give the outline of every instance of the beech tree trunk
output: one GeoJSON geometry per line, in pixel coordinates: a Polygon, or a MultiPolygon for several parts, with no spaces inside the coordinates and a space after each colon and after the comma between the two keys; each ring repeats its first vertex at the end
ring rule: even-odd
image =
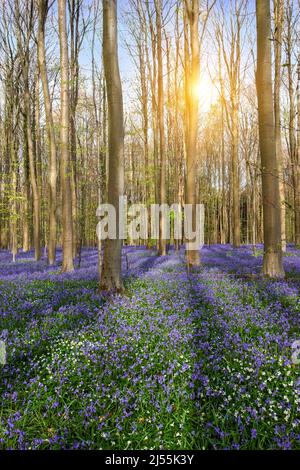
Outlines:
{"type": "Polygon", "coordinates": [[[300,247],[300,54],[299,52],[297,63],[297,145],[295,159],[295,182],[296,186],[295,191],[295,244],[300,247]]]}
{"type": "MultiPolygon", "coordinates": [[[[164,121],[164,96],[163,73],[162,44],[162,0],[155,0],[156,20],[157,53],[157,62],[158,84],[157,93],[158,91],[158,105],[157,109],[158,117],[159,139],[160,167],[159,192],[159,200],[160,204],[166,204],[166,165],[165,144],[164,121]]],[[[166,240],[163,239],[164,231],[163,227],[166,223],[165,216],[162,211],[160,214],[159,225],[159,248],[158,253],[163,256],[166,255],[166,240]]]]}
{"type": "Polygon", "coordinates": [[[296,114],[294,98],[295,100],[295,92],[293,72],[293,47],[294,43],[293,38],[293,12],[294,4],[291,0],[287,0],[286,5],[286,52],[288,88],[289,104],[289,117],[288,130],[289,154],[291,163],[293,187],[294,223],[294,240],[296,245],[300,245],[300,208],[299,204],[300,200],[297,189],[298,185],[299,171],[297,161],[296,136],[295,134],[296,114]]]}
{"type": "Polygon", "coordinates": [[[22,214],[23,222],[23,239],[22,244],[23,248],[23,252],[28,252],[30,249],[30,233],[29,218],[30,194],[29,171],[28,152],[27,135],[27,131],[26,114],[24,114],[23,119],[23,130],[22,128],[23,140],[24,140],[22,149],[23,157],[23,171],[24,175],[23,180],[23,190],[24,194],[23,209],[23,216],[22,214]]]}
{"type": "MultiPolygon", "coordinates": [[[[197,159],[197,146],[198,124],[198,110],[199,100],[198,93],[196,92],[199,81],[200,67],[200,50],[198,26],[199,16],[199,0],[185,0],[186,11],[190,30],[190,51],[191,55],[190,64],[190,70],[185,70],[188,75],[186,78],[187,84],[187,111],[188,117],[186,147],[186,195],[185,200],[186,204],[191,204],[192,208],[193,230],[195,229],[196,203],[196,181],[197,159]]],[[[186,260],[188,266],[195,266],[200,264],[200,258],[199,249],[190,249],[186,248],[186,260]]]]}
{"type": "Polygon", "coordinates": [[[59,32],[60,54],[61,84],[61,112],[60,135],[61,159],[60,171],[61,177],[62,209],[62,235],[63,259],[62,272],[69,272],[74,270],[73,257],[73,234],[72,211],[72,205],[71,184],[70,180],[71,176],[71,170],[69,146],[69,73],[68,46],[66,19],[66,0],[58,0],[59,32]]]}
{"type": "Polygon", "coordinates": [[[284,7],[283,0],[274,0],[274,48],[275,62],[274,85],[274,103],[275,125],[275,139],[276,151],[279,173],[279,184],[281,211],[281,238],[282,250],[286,252],[286,239],[285,218],[286,214],[285,201],[285,190],[283,177],[282,160],[281,129],[280,107],[281,71],[282,45],[283,15],[284,7]]]}
{"type": "Polygon", "coordinates": [[[35,260],[38,261],[41,257],[41,247],[40,240],[41,236],[40,225],[41,210],[40,193],[37,176],[36,161],[36,150],[33,139],[32,128],[31,109],[29,85],[29,58],[27,52],[26,55],[24,70],[24,100],[26,116],[28,149],[30,181],[32,189],[33,199],[33,232],[35,255],[35,260]]]}
{"type": "Polygon", "coordinates": [[[278,173],[278,164],[276,156],[275,133],[275,127],[273,107],[272,82],[271,43],[270,44],[271,31],[270,0],[256,0],[257,38],[257,70],[256,75],[258,103],[259,135],[260,152],[261,156],[262,182],[263,216],[264,238],[264,247],[263,274],[269,277],[284,277],[284,272],[282,262],[282,255],[281,242],[279,182],[278,173]]]}
{"type": "Polygon", "coordinates": [[[123,164],[124,140],[123,104],[121,83],[118,60],[117,21],[117,0],[103,0],[103,59],[107,93],[108,107],[108,137],[109,159],[108,198],[108,203],[113,205],[116,211],[117,228],[117,235],[116,239],[105,239],[101,278],[100,281],[100,290],[115,291],[123,291],[123,284],[121,272],[121,261],[122,241],[119,237],[119,197],[123,195],[124,187],[124,173],[123,164]]]}
{"type": "Polygon", "coordinates": [[[56,163],[56,148],[54,127],[51,102],[47,74],[45,44],[45,26],[48,10],[48,0],[39,0],[39,18],[38,41],[38,59],[39,67],[43,90],[45,112],[46,118],[46,124],[50,151],[49,168],[49,226],[48,249],[48,263],[52,266],[55,262],[56,256],[56,180],[57,176],[56,163]]]}

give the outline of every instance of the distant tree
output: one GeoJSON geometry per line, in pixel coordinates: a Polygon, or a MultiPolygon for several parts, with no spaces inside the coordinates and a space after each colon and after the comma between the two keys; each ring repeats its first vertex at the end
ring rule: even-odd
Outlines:
{"type": "MultiPolygon", "coordinates": [[[[17,38],[18,46],[22,59],[22,69],[24,89],[24,110],[26,126],[27,146],[30,182],[32,191],[33,201],[33,237],[35,253],[35,260],[38,261],[41,257],[41,189],[39,183],[39,168],[37,162],[37,151],[35,127],[35,107],[36,103],[31,92],[31,81],[33,81],[31,77],[31,55],[33,43],[32,39],[35,23],[35,17],[34,4],[33,0],[27,0],[25,4],[22,4],[22,10],[18,1],[15,2],[15,15],[17,30],[17,38]]],[[[36,63],[33,62],[34,70],[36,70],[36,63]]]]}
{"type": "MultiPolygon", "coordinates": [[[[166,163],[165,142],[164,119],[164,88],[163,71],[162,40],[162,0],[155,0],[156,28],[156,33],[157,67],[157,109],[158,117],[159,139],[160,168],[159,191],[159,200],[160,204],[166,204],[166,163]]],[[[161,255],[166,255],[166,240],[163,238],[164,234],[164,226],[166,223],[165,216],[162,211],[160,214],[159,227],[159,246],[158,253],[161,255]]]]}
{"type": "MultiPolygon", "coordinates": [[[[239,154],[240,142],[239,129],[240,125],[239,120],[240,101],[241,77],[241,33],[245,17],[245,0],[230,0],[230,21],[228,21],[228,26],[224,26],[224,22],[217,26],[217,38],[222,54],[229,92],[229,96],[228,100],[224,100],[224,90],[222,90],[223,94],[222,98],[226,108],[225,116],[230,136],[231,158],[231,177],[232,215],[231,219],[232,225],[232,240],[233,246],[238,247],[241,241],[240,216],[240,171],[239,154]],[[227,45],[225,39],[228,38],[227,45]]],[[[224,9],[222,8],[222,13],[225,17],[224,9]]]]}

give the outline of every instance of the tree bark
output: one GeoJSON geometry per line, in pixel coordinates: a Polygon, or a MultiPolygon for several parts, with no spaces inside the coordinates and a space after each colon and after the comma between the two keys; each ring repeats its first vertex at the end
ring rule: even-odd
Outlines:
{"type": "Polygon", "coordinates": [[[38,261],[41,257],[41,247],[40,240],[41,236],[40,225],[41,209],[40,194],[37,177],[36,164],[36,154],[32,131],[31,106],[30,102],[29,79],[29,58],[27,52],[24,67],[24,100],[26,116],[28,149],[29,167],[30,181],[32,189],[33,199],[33,232],[35,255],[35,260],[38,261]]]}
{"type": "Polygon", "coordinates": [[[300,54],[299,52],[297,63],[297,145],[295,159],[295,186],[296,184],[295,193],[295,244],[300,247],[300,54]]]}
{"type": "Polygon", "coordinates": [[[23,187],[24,198],[23,205],[23,240],[22,244],[23,248],[23,252],[28,252],[30,249],[30,233],[29,218],[30,196],[29,169],[28,154],[27,133],[27,129],[26,114],[23,117],[23,138],[24,140],[22,149],[23,157],[23,174],[24,172],[23,187]]]}
{"type": "Polygon", "coordinates": [[[275,127],[273,107],[272,84],[271,42],[270,44],[271,31],[270,0],[256,0],[257,38],[257,70],[256,75],[258,103],[259,134],[262,174],[263,223],[264,231],[264,247],[263,274],[269,277],[284,277],[284,272],[282,262],[280,212],[279,181],[278,176],[278,165],[276,156],[275,133],[275,127]]]}
{"type": "MultiPolygon", "coordinates": [[[[190,70],[186,70],[187,75],[187,104],[186,102],[188,117],[186,159],[186,195],[185,200],[186,204],[190,204],[192,208],[192,222],[193,230],[195,230],[196,202],[196,187],[197,153],[198,117],[198,112],[199,98],[196,90],[199,82],[200,56],[200,50],[198,26],[199,16],[199,0],[185,0],[186,11],[190,30],[190,51],[191,55],[190,64],[190,70]]],[[[195,266],[200,264],[200,258],[199,249],[186,249],[186,260],[188,266],[195,266]]]]}
{"type": "Polygon", "coordinates": [[[70,181],[71,175],[71,170],[69,146],[69,73],[68,46],[66,19],[66,0],[58,0],[58,7],[59,29],[60,57],[61,81],[61,123],[60,132],[61,162],[60,170],[61,178],[62,206],[62,233],[63,259],[62,272],[69,272],[74,270],[73,257],[73,236],[72,213],[71,185],[70,181]]]}
{"type": "Polygon", "coordinates": [[[124,175],[123,164],[124,140],[123,104],[121,83],[118,60],[117,25],[117,0],[103,0],[103,57],[108,103],[108,137],[109,159],[108,202],[113,205],[116,211],[117,227],[117,239],[105,239],[102,270],[100,282],[100,290],[115,291],[122,291],[124,290],[121,272],[121,261],[122,241],[119,236],[119,198],[123,195],[124,187],[124,175]]]}
{"type": "Polygon", "coordinates": [[[43,91],[48,139],[50,151],[49,168],[49,177],[48,181],[49,187],[49,226],[48,249],[48,262],[51,266],[55,263],[56,255],[56,180],[57,176],[56,161],[56,147],[54,127],[51,102],[47,75],[45,43],[45,26],[48,10],[48,0],[39,0],[39,18],[38,41],[38,61],[43,91]]]}
{"type": "Polygon", "coordinates": [[[281,90],[281,69],[282,47],[282,36],[284,12],[284,4],[283,0],[276,0],[274,3],[274,49],[275,61],[274,84],[274,104],[275,126],[275,139],[276,151],[279,173],[279,186],[281,210],[281,238],[282,250],[286,252],[286,239],[285,218],[286,214],[285,199],[285,189],[283,176],[282,159],[281,130],[280,104],[281,90]]]}
{"type": "MultiPolygon", "coordinates": [[[[159,191],[159,200],[160,204],[166,204],[166,165],[165,144],[164,121],[164,95],[163,72],[162,45],[162,0],[155,0],[156,22],[157,52],[157,69],[158,77],[157,75],[158,83],[157,81],[158,104],[157,110],[158,116],[159,140],[160,166],[159,191]]],[[[159,226],[159,248],[158,253],[162,256],[166,255],[166,241],[163,237],[164,233],[164,227],[167,222],[163,211],[160,213],[159,226]]]]}

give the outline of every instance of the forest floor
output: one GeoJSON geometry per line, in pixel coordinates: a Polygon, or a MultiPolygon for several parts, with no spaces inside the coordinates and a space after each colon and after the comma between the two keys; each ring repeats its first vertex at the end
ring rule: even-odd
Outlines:
{"type": "Polygon", "coordinates": [[[7,364],[0,367],[0,448],[5,449],[241,449],[300,448],[300,366],[292,363],[293,341],[300,340],[300,251],[290,247],[284,258],[287,276],[284,281],[263,280],[259,275],[262,262],[261,247],[254,252],[250,247],[235,248],[215,245],[201,249],[202,266],[191,274],[187,274],[183,253],[159,257],[143,248],[125,248],[123,257],[126,292],[123,296],[106,297],[97,293],[97,252],[93,249],[84,249],[80,268],[71,274],[59,274],[61,252],[56,267],[48,267],[45,258],[36,264],[32,253],[20,254],[16,263],[12,264],[9,252],[0,251],[0,339],[5,340],[7,349],[7,364]]]}

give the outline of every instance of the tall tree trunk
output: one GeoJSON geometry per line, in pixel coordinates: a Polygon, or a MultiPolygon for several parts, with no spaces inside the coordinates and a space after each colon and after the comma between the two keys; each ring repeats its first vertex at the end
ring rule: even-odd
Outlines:
{"type": "MultiPolygon", "coordinates": [[[[148,106],[148,89],[146,67],[146,63],[147,35],[145,15],[141,4],[141,0],[138,0],[137,7],[139,22],[142,34],[138,33],[137,43],[139,58],[140,84],[141,88],[141,106],[142,116],[143,138],[144,162],[145,166],[144,168],[145,190],[145,203],[148,208],[150,202],[150,183],[149,160],[149,144],[148,131],[149,127],[148,106]]],[[[146,241],[147,248],[151,248],[151,239],[150,220],[148,220],[148,237],[146,241]]]]}
{"type": "Polygon", "coordinates": [[[23,208],[23,240],[22,244],[24,253],[30,251],[30,235],[29,218],[30,196],[29,170],[28,152],[27,131],[26,113],[23,118],[24,119],[23,124],[23,147],[22,145],[23,153],[23,179],[24,177],[23,184],[23,191],[24,195],[23,208]]]}
{"type": "Polygon", "coordinates": [[[39,70],[37,66],[36,69],[34,79],[34,87],[33,98],[34,102],[33,113],[33,121],[32,130],[35,148],[35,167],[39,198],[40,198],[40,242],[41,248],[43,245],[43,223],[42,204],[43,196],[42,173],[42,152],[41,139],[40,116],[40,81],[39,70]]]}
{"type": "Polygon", "coordinates": [[[286,49],[287,71],[288,85],[289,107],[289,124],[288,128],[289,146],[289,150],[292,172],[293,189],[294,209],[294,240],[296,245],[300,243],[300,208],[298,204],[299,199],[297,193],[297,181],[298,177],[297,175],[298,171],[297,167],[296,142],[295,129],[296,115],[294,101],[295,94],[294,93],[293,66],[292,62],[293,58],[293,16],[293,12],[294,4],[292,0],[287,0],[286,5],[286,20],[287,24],[286,31],[286,49]]]}
{"type": "Polygon", "coordinates": [[[71,166],[71,182],[72,204],[73,236],[73,256],[75,257],[77,253],[78,233],[77,184],[77,157],[76,112],[78,101],[79,73],[79,67],[78,58],[80,45],[79,42],[79,24],[81,0],[69,0],[70,32],[70,82],[70,132],[71,166]]]}
{"type": "Polygon", "coordinates": [[[11,172],[12,180],[12,192],[11,199],[12,197],[11,214],[11,249],[13,257],[13,262],[17,261],[16,260],[16,256],[18,251],[17,230],[17,216],[18,218],[17,209],[17,162],[16,155],[15,142],[12,140],[10,144],[11,161],[12,169],[12,174],[11,172]]]}
{"type": "Polygon", "coordinates": [[[299,53],[297,62],[297,145],[295,159],[295,183],[296,187],[295,190],[296,194],[295,199],[295,244],[300,247],[300,53],[299,53]]]}
{"type": "Polygon", "coordinates": [[[33,199],[33,232],[35,255],[35,260],[38,261],[41,257],[41,245],[40,240],[41,236],[40,225],[41,209],[40,192],[38,182],[36,164],[36,150],[33,138],[32,126],[31,109],[29,85],[29,52],[26,55],[24,70],[24,100],[26,117],[28,150],[29,167],[30,181],[32,189],[33,199]]]}
{"type": "Polygon", "coordinates": [[[271,33],[270,0],[256,0],[257,38],[257,70],[256,75],[258,103],[259,133],[259,138],[261,158],[262,176],[263,219],[264,235],[264,247],[263,274],[270,277],[284,277],[284,272],[282,262],[280,212],[279,181],[278,176],[278,165],[276,155],[274,115],[273,110],[272,80],[271,45],[270,41],[271,33]]]}
{"type": "Polygon", "coordinates": [[[122,241],[119,235],[119,198],[123,195],[124,187],[124,175],[123,164],[124,140],[123,104],[121,83],[118,60],[117,25],[117,0],[103,0],[103,57],[108,103],[108,137],[109,161],[108,203],[113,205],[116,211],[117,227],[117,238],[105,240],[102,271],[100,282],[100,289],[104,290],[123,291],[123,285],[121,271],[121,261],[122,241]]]}
{"type": "Polygon", "coordinates": [[[68,48],[68,44],[66,20],[66,0],[58,0],[59,35],[60,49],[61,88],[61,120],[60,135],[61,157],[61,163],[60,167],[61,177],[62,207],[62,233],[63,259],[62,272],[74,271],[73,256],[73,236],[71,186],[70,181],[71,167],[69,149],[69,71],[68,48]]]}
{"type": "Polygon", "coordinates": [[[227,239],[227,232],[228,228],[227,225],[226,196],[226,186],[225,181],[226,173],[225,150],[225,127],[224,123],[225,119],[225,103],[224,86],[222,74],[221,51],[220,37],[218,34],[218,71],[220,86],[221,115],[221,173],[222,189],[221,187],[222,195],[221,197],[222,201],[221,205],[220,226],[220,240],[221,244],[225,244],[227,239]]]}
{"type": "Polygon", "coordinates": [[[281,210],[281,238],[282,250],[286,252],[286,239],[285,218],[286,214],[285,199],[285,190],[283,177],[282,160],[281,129],[280,105],[281,73],[282,42],[282,36],[284,12],[284,4],[283,0],[274,0],[274,48],[275,62],[274,85],[274,104],[275,126],[275,135],[276,155],[278,164],[279,176],[279,186],[281,210]]]}
{"type": "Polygon", "coordinates": [[[39,0],[39,18],[38,41],[38,59],[39,67],[43,90],[47,132],[50,151],[49,168],[49,226],[48,249],[48,262],[51,266],[55,263],[56,255],[56,180],[57,176],[56,161],[56,148],[54,127],[51,102],[47,74],[45,44],[45,26],[48,10],[48,0],[39,0]]]}
{"type": "MultiPolygon", "coordinates": [[[[165,144],[164,121],[164,97],[163,74],[162,44],[162,0],[155,0],[156,20],[157,50],[157,64],[158,80],[157,84],[158,102],[157,112],[158,114],[159,142],[160,164],[159,194],[159,200],[160,204],[166,204],[166,165],[165,144]]],[[[164,234],[164,227],[166,223],[164,211],[161,210],[159,222],[159,248],[158,253],[163,256],[166,255],[166,240],[163,238],[164,234]]]]}
{"type": "MultiPolygon", "coordinates": [[[[185,200],[186,204],[190,204],[192,208],[192,224],[193,230],[195,230],[196,214],[196,187],[197,153],[198,117],[198,105],[199,99],[197,89],[199,81],[200,55],[200,50],[198,26],[199,16],[199,0],[186,0],[185,2],[187,17],[188,17],[190,32],[190,47],[191,51],[190,70],[185,70],[188,74],[187,81],[188,92],[187,103],[188,115],[186,159],[186,196],[185,200]]],[[[187,266],[194,266],[200,264],[200,258],[199,249],[187,249],[186,254],[187,266]]]]}
{"type": "Polygon", "coordinates": [[[158,155],[159,151],[158,147],[159,143],[158,112],[157,98],[156,96],[158,76],[157,75],[157,47],[156,36],[149,4],[147,0],[146,5],[148,18],[150,31],[151,41],[152,63],[151,65],[150,58],[146,47],[146,56],[148,72],[150,78],[151,86],[151,107],[152,123],[153,145],[153,157],[155,186],[155,203],[158,204],[160,199],[159,194],[159,186],[157,183],[159,178],[158,167],[158,155]]]}
{"type": "Polygon", "coordinates": [[[30,182],[32,190],[33,202],[33,235],[35,254],[35,260],[38,261],[41,257],[41,200],[37,169],[37,161],[35,137],[34,126],[35,115],[31,110],[30,83],[30,55],[31,37],[33,29],[33,0],[28,3],[28,15],[25,32],[21,30],[22,28],[22,16],[20,13],[19,2],[15,2],[15,10],[14,12],[17,26],[16,31],[16,35],[17,45],[19,53],[22,58],[22,72],[24,83],[24,112],[25,116],[28,156],[30,182]]]}
{"type": "Polygon", "coordinates": [[[10,244],[13,260],[15,263],[18,249],[17,242],[17,221],[18,217],[17,208],[17,177],[18,165],[16,143],[16,138],[13,131],[15,118],[15,107],[16,103],[14,85],[14,68],[12,67],[11,73],[5,84],[5,110],[6,136],[5,149],[9,164],[10,164],[10,175],[11,181],[9,195],[10,205],[9,203],[10,215],[9,223],[10,233],[10,244]]]}
{"type": "Polygon", "coordinates": [[[237,98],[236,95],[233,99],[232,108],[232,153],[231,157],[232,177],[232,207],[233,215],[232,213],[233,247],[240,247],[240,207],[239,172],[239,157],[238,153],[239,143],[239,137],[238,110],[238,105],[237,98]]]}

